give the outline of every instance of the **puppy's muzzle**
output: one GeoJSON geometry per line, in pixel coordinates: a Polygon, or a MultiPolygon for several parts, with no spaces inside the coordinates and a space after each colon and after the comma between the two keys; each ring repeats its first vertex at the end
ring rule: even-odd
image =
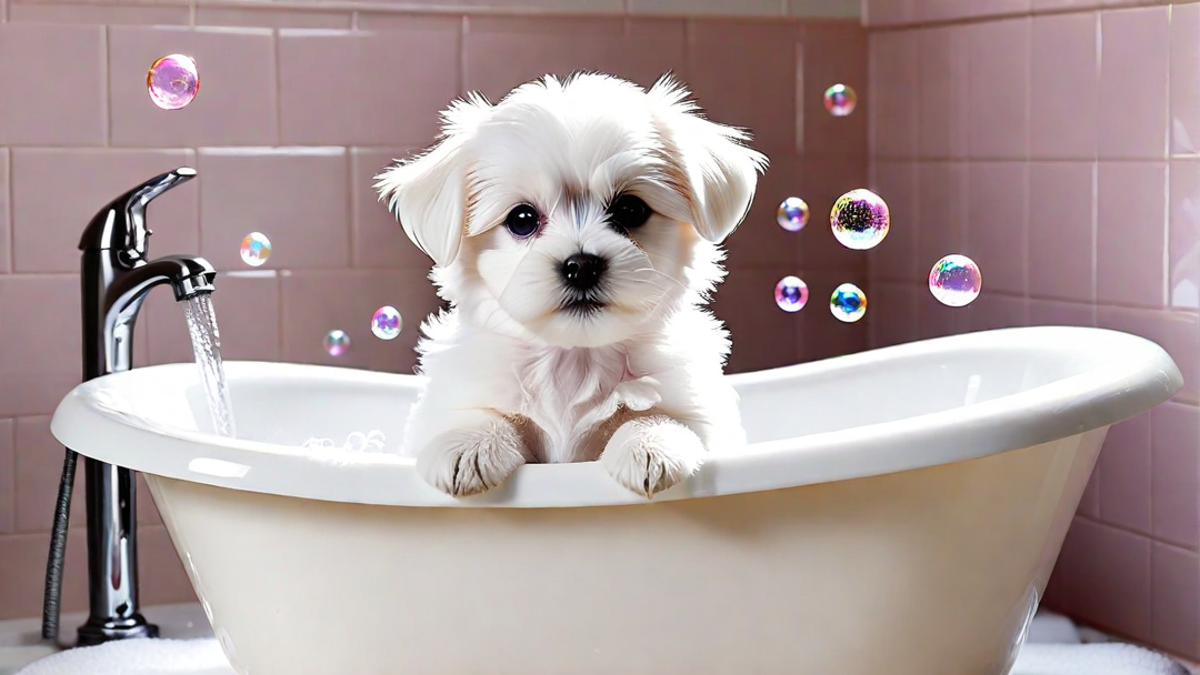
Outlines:
{"type": "Polygon", "coordinates": [[[599,284],[602,277],[607,268],[607,261],[603,258],[590,254],[580,253],[570,256],[564,260],[560,269],[560,275],[567,286],[580,292],[592,290],[599,284]]]}

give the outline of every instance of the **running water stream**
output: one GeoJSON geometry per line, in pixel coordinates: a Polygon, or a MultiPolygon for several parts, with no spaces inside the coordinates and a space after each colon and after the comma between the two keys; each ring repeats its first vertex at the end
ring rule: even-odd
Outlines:
{"type": "Polygon", "coordinates": [[[235,438],[235,425],[220,347],[220,338],[210,292],[189,298],[184,307],[196,363],[199,371],[215,433],[225,437],[235,438]]]}
{"type": "MultiPolygon", "coordinates": [[[[219,332],[210,294],[206,293],[190,298],[184,306],[195,359],[199,372],[214,430],[218,435],[230,438],[236,437],[234,417],[221,354],[219,332]]],[[[339,447],[332,439],[315,437],[304,442],[301,447],[333,450],[338,449],[354,452],[382,452],[385,448],[385,435],[380,429],[367,432],[352,432],[339,447]]]]}

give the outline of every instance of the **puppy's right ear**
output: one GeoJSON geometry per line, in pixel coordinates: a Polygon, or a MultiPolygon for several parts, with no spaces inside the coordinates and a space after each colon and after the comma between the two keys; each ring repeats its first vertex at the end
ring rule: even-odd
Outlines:
{"type": "Polygon", "coordinates": [[[443,115],[442,138],[424,154],[396,164],[375,177],[380,200],[385,202],[415,245],[432,258],[435,264],[442,267],[450,265],[457,257],[466,232],[468,215],[466,205],[469,195],[469,162],[463,149],[493,108],[482,96],[472,94],[463,100],[455,101],[443,115]]]}

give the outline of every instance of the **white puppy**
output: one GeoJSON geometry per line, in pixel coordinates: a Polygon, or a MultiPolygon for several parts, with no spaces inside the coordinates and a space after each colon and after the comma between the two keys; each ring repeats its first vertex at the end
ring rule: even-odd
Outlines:
{"type": "Polygon", "coordinates": [[[443,134],[433,148],[378,175],[376,187],[414,243],[435,261],[431,277],[451,309],[427,320],[418,350],[428,386],[410,414],[401,452],[414,457],[422,478],[455,497],[475,494],[496,487],[524,462],[599,461],[619,483],[649,498],[686,478],[700,466],[707,450],[734,448],[745,443],[736,394],[722,377],[730,341],[720,322],[701,307],[724,275],[718,246],[745,218],[767,158],[743,145],[746,133],[703,119],[681,85],[666,77],[649,90],[607,75],[582,74],[560,81],[550,76],[517,88],[494,106],[477,94],[455,102],[444,114],[443,134]]]}

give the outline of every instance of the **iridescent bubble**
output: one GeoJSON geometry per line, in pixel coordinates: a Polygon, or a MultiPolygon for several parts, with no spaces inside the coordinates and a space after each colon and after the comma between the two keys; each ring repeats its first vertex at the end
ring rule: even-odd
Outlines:
{"type": "Polygon", "coordinates": [[[824,94],[824,104],[827,110],[835,117],[844,117],[852,113],[857,103],[857,95],[852,87],[839,83],[828,88],[824,94]]]}
{"type": "Polygon", "coordinates": [[[240,249],[240,254],[244,263],[255,268],[262,265],[268,260],[272,250],[272,246],[270,241],[264,234],[257,232],[252,232],[243,239],[240,249]]]}
{"type": "Polygon", "coordinates": [[[953,307],[962,307],[974,301],[980,294],[982,282],[981,273],[976,263],[968,257],[956,253],[944,257],[935,263],[930,272],[928,279],[929,290],[940,303],[953,307]]]}
{"type": "Polygon", "coordinates": [[[147,86],[151,100],[159,107],[166,110],[179,110],[190,104],[197,96],[200,85],[200,81],[196,64],[191,57],[181,54],[171,54],[155,60],[148,71],[147,86]]]}
{"type": "Polygon", "coordinates": [[[831,297],[830,306],[832,314],[841,321],[848,323],[856,322],[864,316],[867,308],[867,298],[861,289],[852,283],[844,283],[837,287],[831,297]]]}
{"type": "Polygon", "coordinates": [[[797,232],[803,229],[808,222],[810,211],[806,201],[797,197],[788,197],[779,206],[777,210],[777,223],[784,229],[793,232],[797,232]]]}
{"type": "Polygon", "coordinates": [[[834,236],[845,247],[856,250],[867,250],[879,244],[887,235],[890,228],[890,213],[887,204],[877,195],[867,189],[856,189],[844,194],[836,200],[831,211],[830,220],[834,236]]]}
{"type": "Polygon", "coordinates": [[[335,329],[329,332],[325,337],[323,342],[325,350],[332,356],[339,356],[345,353],[350,347],[350,338],[343,330],[335,329]]]}
{"type": "Polygon", "coordinates": [[[391,306],[382,306],[373,315],[371,323],[371,331],[378,338],[382,340],[392,340],[400,335],[403,325],[402,317],[397,309],[391,306]]]}
{"type": "Polygon", "coordinates": [[[809,296],[808,288],[804,281],[794,276],[789,275],[781,279],[775,287],[775,300],[780,309],[792,313],[800,311],[805,305],[809,296]]]}

